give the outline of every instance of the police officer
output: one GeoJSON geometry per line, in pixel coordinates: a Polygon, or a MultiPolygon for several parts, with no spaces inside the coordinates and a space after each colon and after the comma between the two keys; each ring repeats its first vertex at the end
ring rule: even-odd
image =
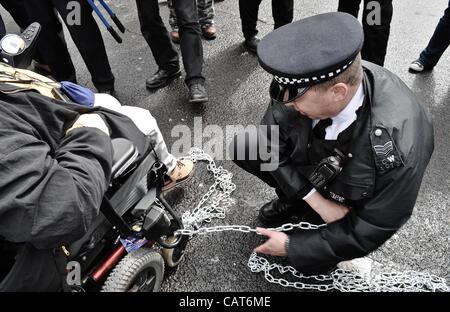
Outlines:
{"type": "Polygon", "coordinates": [[[26,5],[29,15],[32,20],[40,23],[42,28],[39,40],[39,51],[41,51],[52,71],[52,74],[57,81],[67,80],[68,81],[76,82],[76,73],[66,43],[62,34],[62,26],[58,18],[54,13],[55,8],[61,16],[69,31],[71,36],[81,55],[92,77],[92,81],[98,92],[102,93],[115,94],[114,86],[115,78],[111,70],[103,39],[99,28],[92,14],[92,9],[87,1],[77,1],[80,9],[79,23],[68,22],[68,14],[76,14],[75,9],[69,5],[70,0],[27,0],[26,5]]]}
{"type": "Polygon", "coordinates": [[[397,76],[377,65],[361,60],[360,52],[363,45],[363,31],[357,19],[346,13],[334,12],[314,16],[292,23],[275,30],[262,39],[258,47],[258,56],[261,67],[274,76],[270,89],[271,102],[263,117],[262,124],[278,128],[278,144],[270,147],[278,152],[277,165],[268,172],[262,165],[268,162],[267,158],[250,158],[255,147],[274,142],[274,135],[268,136],[266,131],[260,130],[257,137],[245,132],[237,135],[232,144],[236,163],[245,170],[257,176],[276,190],[278,197],[260,208],[259,218],[266,226],[295,221],[328,224],[316,230],[295,232],[289,235],[260,228],[260,232],[270,238],[254,251],[277,256],[287,256],[292,265],[303,273],[324,273],[334,268],[338,262],[365,256],[380,246],[406,222],[412,213],[424,173],[434,147],[433,128],[431,118],[424,105],[397,76]]]}

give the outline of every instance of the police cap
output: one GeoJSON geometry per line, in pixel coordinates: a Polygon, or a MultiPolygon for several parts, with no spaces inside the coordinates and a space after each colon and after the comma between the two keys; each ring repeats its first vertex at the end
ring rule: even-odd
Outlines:
{"type": "Polygon", "coordinates": [[[273,31],[264,37],[259,44],[257,50],[258,59],[261,67],[274,76],[271,88],[271,98],[281,103],[289,103],[303,94],[312,86],[330,80],[344,72],[353,62],[363,46],[364,37],[362,27],[358,20],[349,14],[340,12],[333,12],[312,16],[283,26],[273,31]],[[288,96],[285,90],[289,89],[288,96]]]}

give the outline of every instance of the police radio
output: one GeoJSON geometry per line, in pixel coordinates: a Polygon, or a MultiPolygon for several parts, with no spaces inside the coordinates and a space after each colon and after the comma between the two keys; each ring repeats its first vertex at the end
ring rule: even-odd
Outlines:
{"type": "Polygon", "coordinates": [[[332,181],[342,170],[343,160],[342,156],[337,155],[335,156],[330,156],[321,160],[312,173],[309,177],[309,180],[313,185],[316,189],[320,189],[332,181]]]}

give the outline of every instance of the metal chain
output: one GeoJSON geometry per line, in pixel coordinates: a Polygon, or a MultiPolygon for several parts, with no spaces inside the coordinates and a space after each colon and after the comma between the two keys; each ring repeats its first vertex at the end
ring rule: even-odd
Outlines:
{"type": "Polygon", "coordinates": [[[251,271],[256,273],[263,272],[267,281],[278,284],[285,287],[290,287],[298,289],[305,289],[323,291],[337,290],[343,292],[449,292],[450,290],[446,283],[445,279],[426,273],[412,271],[385,273],[367,277],[352,271],[337,269],[328,275],[305,276],[290,266],[283,266],[276,264],[270,264],[266,259],[259,256],[253,252],[248,262],[251,271]],[[318,281],[325,281],[329,284],[314,284],[298,282],[290,282],[282,278],[275,278],[270,272],[276,268],[279,274],[284,274],[288,272],[293,276],[300,279],[314,279],[318,281]]]}
{"type": "MultiPolygon", "coordinates": [[[[328,275],[314,275],[308,276],[304,275],[291,266],[284,266],[277,264],[272,264],[266,259],[257,255],[256,253],[252,253],[248,261],[248,266],[253,273],[264,272],[265,278],[268,282],[278,284],[282,286],[308,290],[325,291],[337,290],[343,292],[416,292],[431,291],[450,292],[445,279],[426,273],[412,271],[383,273],[373,276],[366,276],[349,270],[337,269],[328,275]],[[282,278],[275,278],[270,272],[276,269],[280,275],[289,273],[294,277],[301,280],[315,281],[315,283],[305,283],[300,281],[292,282],[282,278]]],[[[185,212],[182,216],[184,228],[176,231],[174,235],[184,235],[192,237],[196,235],[205,235],[209,233],[231,231],[259,234],[256,229],[243,225],[228,225],[208,227],[200,227],[204,222],[209,223],[214,218],[225,219],[225,209],[231,205],[231,193],[236,189],[236,185],[232,182],[232,174],[228,171],[221,167],[217,167],[212,157],[198,148],[192,148],[187,158],[194,162],[201,161],[208,161],[207,169],[213,173],[215,181],[204,195],[192,212],[185,212]]],[[[305,222],[301,222],[297,224],[288,223],[276,228],[270,228],[269,230],[283,232],[295,229],[308,230],[316,230],[327,225],[326,224],[316,225],[305,222]]]]}
{"type": "MultiPolygon", "coordinates": [[[[255,229],[248,226],[242,225],[226,225],[222,226],[207,227],[195,229],[183,229],[175,231],[175,235],[185,235],[189,236],[200,235],[204,235],[210,233],[216,232],[231,231],[235,231],[239,232],[248,233],[252,232],[260,235],[260,233],[255,229]]],[[[305,222],[301,222],[297,224],[288,223],[276,228],[267,228],[270,230],[280,232],[284,232],[296,229],[308,230],[317,229],[326,225],[324,224],[320,225],[316,225],[305,222]]]]}

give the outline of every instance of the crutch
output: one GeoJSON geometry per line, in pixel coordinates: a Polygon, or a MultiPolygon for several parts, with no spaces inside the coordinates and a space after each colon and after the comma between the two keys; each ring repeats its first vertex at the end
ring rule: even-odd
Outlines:
{"type": "MultiPolygon", "coordinates": [[[[87,1],[103,23],[107,29],[118,43],[122,43],[122,39],[112,26],[109,24],[103,15],[94,3],[93,0],[87,0],[87,1]]],[[[121,32],[123,33],[125,32],[125,28],[118,18],[117,17],[103,0],[99,0],[102,5],[109,14],[121,32]]]]}

